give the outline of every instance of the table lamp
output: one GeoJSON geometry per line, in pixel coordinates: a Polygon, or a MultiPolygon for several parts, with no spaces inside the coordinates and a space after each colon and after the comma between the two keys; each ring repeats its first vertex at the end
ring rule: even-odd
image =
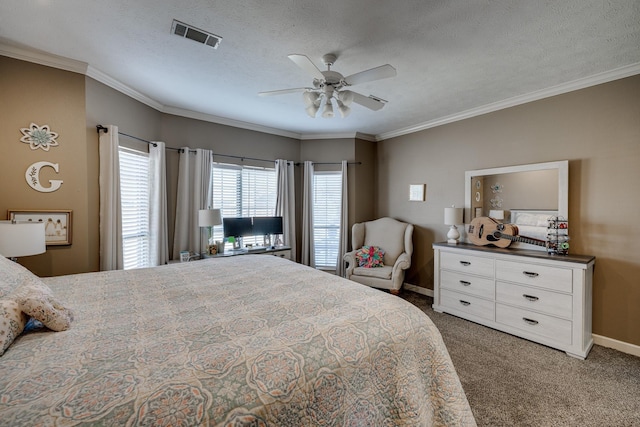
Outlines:
{"type": "Polygon", "coordinates": [[[210,246],[212,246],[211,238],[212,236],[212,227],[217,225],[221,225],[222,223],[221,213],[220,209],[203,209],[199,210],[198,223],[199,227],[207,227],[209,231],[208,235],[207,244],[207,249],[206,253],[210,255],[210,246]]]}
{"type": "Polygon", "coordinates": [[[450,225],[450,229],[447,235],[448,243],[453,244],[457,244],[460,237],[460,233],[457,229],[456,224],[463,224],[463,208],[456,208],[454,204],[451,208],[445,208],[444,217],[444,221],[445,225],[450,225]]]}
{"type": "Polygon", "coordinates": [[[46,252],[45,231],[45,224],[42,222],[19,222],[13,221],[0,221],[0,254],[16,262],[18,257],[34,255],[46,252]]]}

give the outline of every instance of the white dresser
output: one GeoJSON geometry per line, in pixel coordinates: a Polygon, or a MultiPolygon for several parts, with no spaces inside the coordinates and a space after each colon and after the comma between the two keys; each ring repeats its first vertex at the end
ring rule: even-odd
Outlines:
{"type": "Polygon", "coordinates": [[[437,243],[433,245],[434,251],[434,310],[451,314],[533,341],[561,350],[574,357],[585,359],[593,344],[592,333],[592,279],[595,257],[582,255],[550,255],[542,251],[483,247],[462,243],[457,244],[437,243]]]}

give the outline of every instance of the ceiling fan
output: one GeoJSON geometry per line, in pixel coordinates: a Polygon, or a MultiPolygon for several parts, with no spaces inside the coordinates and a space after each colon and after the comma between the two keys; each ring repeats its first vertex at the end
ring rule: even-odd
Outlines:
{"type": "Polygon", "coordinates": [[[322,117],[329,118],[334,117],[333,104],[334,99],[338,110],[343,118],[350,114],[350,106],[353,102],[375,111],[383,107],[386,101],[372,95],[365,96],[347,89],[350,86],[396,76],[396,71],[394,67],[388,64],[383,65],[353,74],[346,77],[330,68],[338,57],[334,54],[327,54],[323,56],[323,62],[327,67],[327,71],[320,71],[317,67],[307,56],[300,54],[290,54],[288,58],[313,77],[313,87],[306,87],[260,92],[259,96],[268,96],[302,92],[307,114],[314,119],[324,100],[324,106],[322,117]]]}

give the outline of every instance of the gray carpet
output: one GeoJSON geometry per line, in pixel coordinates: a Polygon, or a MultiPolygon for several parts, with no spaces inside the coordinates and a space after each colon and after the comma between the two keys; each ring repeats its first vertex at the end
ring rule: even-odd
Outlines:
{"type": "Polygon", "coordinates": [[[436,313],[431,308],[432,298],[404,290],[401,297],[417,306],[429,316],[440,330],[479,426],[640,426],[640,358],[596,345],[584,361],[567,356],[565,353],[446,314],[436,313]]]}

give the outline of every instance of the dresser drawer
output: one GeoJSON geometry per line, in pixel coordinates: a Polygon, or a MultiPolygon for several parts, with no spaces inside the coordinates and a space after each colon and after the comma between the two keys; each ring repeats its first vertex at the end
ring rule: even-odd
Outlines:
{"type": "Polygon", "coordinates": [[[499,280],[513,282],[545,288],[568,293],[572,293],[572,270],[563,268],[531,264],[500,260],[496,260],[496,279],[499,280]]]}
{"type": "Polygon", "coordinates": [[[440,278],[440,284],[441,288],[472,294],[490,299],[494,299],[494,282],[492,278],[488,278],[475,276],[452,271],[442,270],[440,278]]]}
{"type": "Polygon", "coordinates": [[[443,306],[472,315],[490,320],[494,320],[494,302],[473,296],[463,294],[442,288],[440,291],[440,304],[443,306]]]}
{"type": "Polygon", "coordinates": [[[446,252],[441,252],[440,259],[441,268],[451,270],[460,271],[466,273],[489,277],[493,277],[494,273],[494,261],[493,259],[446,252]]]}
{"type": "Polygon", "coordinates": [[[496,316],[496,322],[510,327],[514,327],[520,330],[543,337],[564,345],[572,345],[572,322],[554,317],[532,312],[527,310],[509,306],[497,303],[495,308],[496,316]]]}
{"type": "Polygon", "coordinates": [[[570,319],[572,318],[572,295],[559,293],[537,288],[523,286],[510,283],[501,282],[497,282],[496,287],[496,301],[509,304],[516,305],[520,307],[570,319]]]}

